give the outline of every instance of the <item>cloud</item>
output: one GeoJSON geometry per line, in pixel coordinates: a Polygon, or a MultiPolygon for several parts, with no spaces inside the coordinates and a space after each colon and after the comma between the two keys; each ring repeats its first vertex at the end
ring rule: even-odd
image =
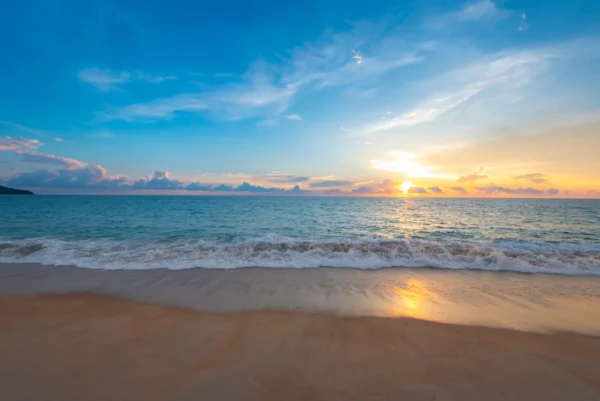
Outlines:
{"type": "Polygon", "coordinates": [[[42,132],[26,126],[9,121],[4,120],[0,120],[0,125],[8,126],[8,127],[25,132],[38,136],[45,136],[42,132]]]}
{"type": "Polygon", "coordinates": [[[524,180],[533,183],[538,183],[536,184],[544,183],[548,182],[548,179],[547,179],[545,174],[537,173],[530,173],[532,174],[527,174],[514,177],[517,180],[524,180]]]}
{"type": "Polygon", "coordinates": [[[170,173],[168,172],[160,171],[156,170],[152,179],[148,178],[140,179],[134,182],[131,186],[132,189],[140,189],[163,190],[174,190],[182,188],[182,182],[176,180],[170,179],[170,173]]]}
{"type": "Polygon", "coordinates": [[[271,182],[278,183],[300,183],[310,181],[312,177],[306,176],[300,176],[289,174],[267,174],[260,176],[255,176],[254,178],[271,182]]]}
{"type": "Polygon", "coordinates": [[[356,188],[352,189],[352,193],[363,194],[390,194],[401,193],[399,188],[399,184],[389,179],[386,179],[380,183],[372,183],[365,185],[360,186],[356,188]]]}
{"type": "Polygon", "coordinates": [[[9,185],[19,187],[38,187],[59,188],[82,189],[118,189],[125,185],[127,179],[125,176],[119,177],[109,176],[104,168],[99,165],[88,165],[81,168],[60,170],[56,171],[40,170],[32,172],[24,172],[18,173],[7,181],[9,185]]]}
{"type": "Polygon", "coordinates": [[[88,164],[78,160],[69,158],[61,157],[56,156],[48,154],[43,154],[31,152],[25,153],[19,153],[22,157],[21,162],[26,163],[45,164],[54,165],[62,167],[69,169],[80,169],[86,166],[88,164]]]}
{"type": "Polygon", "coordinates": [[[479,174],[484,171],[484,167],[480,167],[474,172],[473,173],[466,176],[462,176],[456,181],[462,183],[466,182],[475,181],[479,179],[487,179],[488,177],[487,175],[479,174]]]}
{"type": "Polygon", "coordinates": [[[410,127],[436,120],[447,113],[455,109],[484,91],[495,89],[504,91],[520,87],[528,84],[547,66],[550,59],[556,57],[557,53],[546,49],[539,50],[519,51],[508,54],[504,53],[496,54],[492,58],[477,62],[471,65],[457,69],[440,77],[429,79],[430,83],[436,87],[435,93],[415,108],[393,118],[388,118],[366,127],[360,132],[367,134],[395,128],[410,127]]]}
{"type": "Polygon", "coordinates": [[[168,172],[156,170],[154,174],[154,178],[161,179],[168,178],[166,179],[170,178],[171,174],[172,173],[168,172]]]}
{"type": "Polygon", "coordinates": [[[558,189],[554,188],[548,188],[550,189],[546,190],[546,194],[551,196],[556,195],[560,192],[558,189]]]}
{"type": "Polygon", "coordinates": [[[297,114],[290,114],[286,116],[288,119],[293,120],[299,121],[303,119],[297,114]]]}
{"type": "Polygon", "coordinates": [[[425,189],[426,188],[421,187],[410,187],[407,192],[410,193],[421,194],[425,194],[429,192],[425,189]]]}
{"type": "MultiPolygon", "coordinates": [[[[177,112],[194,112],[207,111],[221,118],[236,120],[258,117],[271,117],[282,114],[288,109],[294,98],[301,91],[317,91],[327,87],[345,85],[357,85],[376,80],[390,71],[422,60],[411,48],[400,46],[382,46],[395,31],[387,29],[387,22],[375,23],[366,22],[351,22],[348,30],[338,33],[326,32],[315,41],[289,50],[286,57],[279,57],[271,62],[262,59],[252,62],[246,72],[235,81],[220,82],[206,87],[200,92],[187,93],[155,100],[149,104],[141,104],[131,105],[105,113],[107,119],[131,121],[135,119],[150,119],[171,118],[177,112]],[[357,44],[366,49],[377,49],[377,54],[371,57],[361,54],[357,60],[358,52],[351,52],[357,44]]],[[[106,82],[106,70],[103,75],[94,70],[93,82],[106,82]],[[97,75],[103,78],[98,80],[97,75]]],[[[116,84],[111,81],[126,78],[119,75],[116,78],[108,74],[114,80],[107,80],[113,88],[116,84]]],[[[299,116],[292,114],[291,119],[299,116]]]]}
{"type": "Polygon", "coordinates": [[[528,195],[540,195],[544,194],[544,190],[536,189],[531,187],[523,188],[507,188],[500,186],[491,185],[484,187],[477,187],[476,189],[479,191],[489,195],[499,193],[511,194],[528,195]]]}
{"type": "Polygon", "coordinates": [[[463,194],[467,194],[468,192],[465,188],[458,186],[454,186],[450,187],[445,187],[455,192],[457,192],[463,194]]]}
{"type": "Polygon", "coordinates": [[[8,136],[0,137],[0,151],[5,151],[22,152],[27,151],[38,148],[41,144],[38,140],[34,139],[19,138],[15,138],[8,136]]]}
{"type": "Polygon", "coordinates": [[[135,76],[139,80],[144,81],[150,83],[161,83],[166,81],[175,80],[178,78],[174,76],[155,76],[145,73],[141,71],[137,71],[135,76]]]}
{"type": "Polygon", "coordinates": [[[342,190],[338,188],[339,189],[330,189],[325,191],[324,193],[328,195],[344,193],[345,191],[342,190]]]}
{"type": "Polygon", "coordinates": [[[89,68],[85,68],[77,74],[80,81],[92,85],[102,92],[106,92],[120,90],[120,85],[137,81],[143,81],[149,83],[162,83],[162,82],[177,79],[173,76],[155,76],[139,71],[132,73],[128,71],[114,71],[109,69],[89,68]]]}
{"type": "Polygon", "coordinates": [[[208,107],[206,103],[199,95],[191,94],[183,94],[165,99],[159,99],[151,102],[138,104],[132,104],[110,112],[102,112],[98,115],[107,120],[118,120],[131,121],[143,119],[151,121],[161,119],[169,119],[173,118],[176,112],[193,111],[197,111],[206,110],[208,107]]]}
{"type": "Polygon", "coordinates": [[[350,186],[354,184],[354,182],[353,181],[343,180],[325,180],[318,182],[310,183],[310,187],[313,188],[326,188],[338,186],[350,186]]]}
{"type": "Polygon", "coordinates": [[[63,139],[59,137],[55,137],[54,139],[53,137],[54,141],[59,142],[59,143],[64,141],[63,139]]]}
{"type": "Polygon", "coordinates": [[[80,81],[91,85],[104,92],[114,91],[119,89],[119,85],[128,82],[131,78],[131,74],[126,71],[120,71],[118,72],[107,69],[90,68],[86,68],[78,73],[78,76],[80,81]]]}
{"type": "Polygon", "coordinates": [[[493,1],[489,0],[480,0],[472,3],[466,4],[461,10],[454,13],[455,19],[465,21],[476,20],[488,17],[495,15],[498,11],[498,9],[493,1]]]}
{"type": "Polygon", "coordinates": [[[301,189],[299,185],[295,185],[292,189],[286,191],[286,192],[298,194],[309,193],[313,192],[310,190],[301,189]]]}
{"type": "Polygon", "coordinates": [[[441,188],[437,186],[432,186],[434,187],[428,187],[429,191],[430,191],[437,194],[444,193],[444,192],[441,188]]]}
{"type": "Polygon", "coordinates": [[[259,185],[253,185],[247,182],[244,182],[234,189],[234,191],[239,192],[282,192],[285,190],[282,188],[277,188],[273,187],[269,188],[263,187],[259,185]]]}

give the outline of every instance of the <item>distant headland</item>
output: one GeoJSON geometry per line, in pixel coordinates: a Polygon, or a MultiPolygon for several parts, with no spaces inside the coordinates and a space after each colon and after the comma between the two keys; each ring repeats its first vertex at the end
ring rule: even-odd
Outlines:
{"type": "Polygon", "coordinates": [[[30,191],[26,190],[23,190],[0,186],[0,195],[34,195],[34,193],[30,191]]]}

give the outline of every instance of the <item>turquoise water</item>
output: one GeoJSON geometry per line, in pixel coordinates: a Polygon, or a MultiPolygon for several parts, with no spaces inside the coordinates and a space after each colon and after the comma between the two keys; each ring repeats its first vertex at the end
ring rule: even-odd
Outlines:
{"type": "Polygon", "coordinates": [[[600,200],[442,199],[282,197],[184,197],[148,196],[2,196],[0,200],[0,262],[31,262],[107,269],[192,268],[234,268],[250,266],[283,267],[310,267],[329,266],[371,269],[385,267],[431,267],[457,269],[479,269],[572,274],[600,274],[600,200]]]}

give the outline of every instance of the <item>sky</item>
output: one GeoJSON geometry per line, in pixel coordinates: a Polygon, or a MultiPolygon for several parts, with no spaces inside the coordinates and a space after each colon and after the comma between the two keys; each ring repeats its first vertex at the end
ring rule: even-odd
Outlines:
{"type": "Polygon", "coordinates": [[[240,1],[198,2],[174,0],[23,0],[2,5],[0,20],[0,184],[45,193],[221,195],[225,194],[456,197],[600,197],[600,9],[597,0],[534,0],[322,1],[240,1]]]}

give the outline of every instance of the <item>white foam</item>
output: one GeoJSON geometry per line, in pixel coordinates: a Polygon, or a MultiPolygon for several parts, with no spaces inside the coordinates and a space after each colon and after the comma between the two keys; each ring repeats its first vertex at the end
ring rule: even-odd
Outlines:
{"type": "Polygon", "coordinates": [[[520,241],[486,244],[408,239],[404,240],[381,238],[353,240],[340,238],[322,239],[300,239],[271,235],[257,238],[217,239],[183,239],[147,242],[135,241],[100,240],[65,241],[48,238],[35,238],[23,240],[0,239],[0,262],[21,263],[39,263],[53,265],[71,265],[87,268],[118,269],[137,269],[238,268],[255,266],[289,268],[340,267],[363,269],[374,269],[388,267],[431,267],[447,269],[476,269],[538,273],[554,273],[572,275],[600,275],[600,244],[588,243],[575,244],[520,241]]]}

